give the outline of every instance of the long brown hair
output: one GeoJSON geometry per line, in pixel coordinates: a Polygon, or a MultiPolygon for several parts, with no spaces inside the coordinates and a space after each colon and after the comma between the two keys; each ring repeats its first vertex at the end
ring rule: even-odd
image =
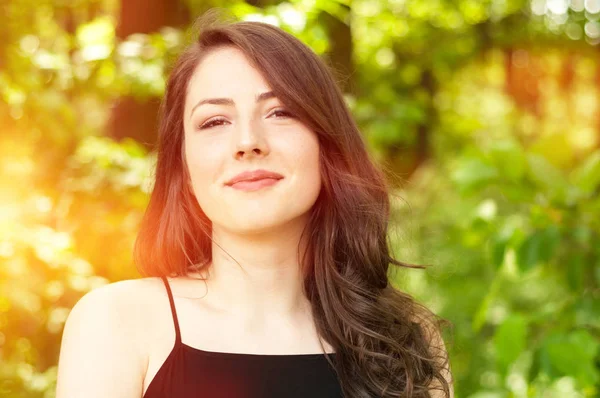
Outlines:
{"type": "Polygon", "coordinates": [[[390,211],[389,187],[383,172],[370,157],[361,134],[343,98],[332,69],[308,47],[295,37],[274,26],[258,22],[225,21],[216,9],[200,18],[200,34],[177,60],[170,74],[162,104],[155,183],[135,246],[135,261],[143,276],[186,276],[193,270],[203,270],[211,260],[211,223],[199,206],[189,185],[189,176],[183,153],[183,112],[188,82],[197,66],[209,51],[221,46],[236,46],[262,74],[280,101],[299,119],[317,134],[319,139],[322,188],[303,233],[308,235],[308,245],[301,258],[305,292],[310,302],[319,335],[335,349],[334,366],[346,397],[429,397],[429,390],[434,386],[449,396],[449,385],[443,373],[447,363],[447,354],[434,340],[429,332],[438,333],[443,321],[409,295],[398,290],[388,283],[388,270],[390,263],[401,267],[424,268],[396,260],[389,255],[387,230],[390,211]]]}

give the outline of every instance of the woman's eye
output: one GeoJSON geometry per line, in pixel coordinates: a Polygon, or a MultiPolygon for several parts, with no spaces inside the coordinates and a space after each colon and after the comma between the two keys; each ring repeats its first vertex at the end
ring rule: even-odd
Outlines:
{"type": "Polygon", "coordinates": [[[212,120],[207,122],[198,127],[200,128],[198,129],[207,129],[216,126],[221,125],[221,121],[222,122],[226,121],[223,119],[214,119],[212,120]]]}
{"type": "Polygon", "coordinates": [[[283,115],[283,117],[293,117],[293,115],[286,110],[284,109],[277,109],[271,114],[273,115],[280,114],[278,115],[283,115]]]}
{"type": "MultiPolygon", "coordinates": [[[[204,129],[208,129],[217,126],[223,125],[223,123],[227,121],[226,120],[221,118],[219,119],[213,119],[199,126],[198,129],[202,130],[204,129]]],[[[278,118],[293,118],[294,116],[286,110],[281,108],[282,109],[277,109],[270,114],[274,115],[278,118]]]]}

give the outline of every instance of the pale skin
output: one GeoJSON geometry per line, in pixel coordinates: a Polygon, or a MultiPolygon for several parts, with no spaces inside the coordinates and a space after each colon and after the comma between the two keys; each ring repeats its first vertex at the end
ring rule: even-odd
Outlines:
{"type": "MultiPolygon", "coordinates": [[[[308,301],[302,292],[302,280],[297,252],[306,242],[300,242],[300,234],[320,190],[319,147],[317,136],[301,122],[288,113],[282,103],[272,94],[267,82],[238,49],[226,47],[212,51],[196,69],[189,83],[184,112],[184,153],[190,176],[190,183],[200,205],[213,224],[213,257],[206,283],[193,279],[201,274],[193,274],[188,278],[169,278],[175,299],[183,344],[209,351],[266,354],[305,354],[322,352],[321,342],[328,353],[334,349],[318,338],[308,301]],[[275,171],[285,177],[276,184],[255,192],[237,191],[223,184],[241,171],[260,169],[275,171]],[[230,99],[216,104],[198,102],[216,98],[230,99]]],[[[73,308],[65,326],[59,361],[57,398],[94,397],[138,398],[143,395],[173,346],[175,335],[170,309],[164,286],[159,278],[144,278],[113,283],[86,294],[73,308]]]]}

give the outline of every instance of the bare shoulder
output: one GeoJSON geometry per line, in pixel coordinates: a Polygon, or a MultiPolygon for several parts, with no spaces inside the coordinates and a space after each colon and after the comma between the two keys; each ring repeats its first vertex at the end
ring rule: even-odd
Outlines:
{"type": "MultiPolygon", "coordinates": [[[[68,325],[72,327],[76,326],[81,327],[85,325],[95,324],[100,327],[102,333],[114,333],[116,337],[135,333],[146,328],[148,309],[157,298],[158,289],[162,283],[159,278],[144,278],[125,280],[111,283],[92,290],[85,294],[75,305],[70,312],[65,329],[68,325]],[[119,326],[118,330],[111,327],[119,326]]],[[[138,342],[140,336],[134,340],[138,342]]]]}
{"type": "Polygon", "coordinates": [[[57,386],[57,398],[85,397],[140,397],[147,363],[147,353],[144,347],[148,336],[149,308],[156,299],[160,278],[144,278],[115,282],[95,289],[87,293],[75,304],[68,317],[64,328],[60,352],[57,386]]]}

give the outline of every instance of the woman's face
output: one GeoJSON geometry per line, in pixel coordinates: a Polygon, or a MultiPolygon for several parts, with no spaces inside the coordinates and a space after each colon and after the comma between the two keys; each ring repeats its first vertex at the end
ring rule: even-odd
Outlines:
{"type": "Polygon", "coordinates": [[[220,228],[239,233],[256,233],[273,231],[289,222],[305,217],[317,199],[321,186],[319,166],[319,144],[316,134],[288,113],[278,98],[267,96],[257,102],[257,96],[271,91],[269,86],[258,70],[254,69],[240,50],[230,46],[211,51],[197,67],[189,83],[184,112],[184,151],[193,190],[200,206],[213,224],[213,228],[220,228]],[[226,182],[241,172],[263,169],[281,174],[284,178],[273,185],[252,191],[246,191],[227,186],[226,182]],[[210,99],[228,99],[215,103],[198,103],[210,99]]]}

